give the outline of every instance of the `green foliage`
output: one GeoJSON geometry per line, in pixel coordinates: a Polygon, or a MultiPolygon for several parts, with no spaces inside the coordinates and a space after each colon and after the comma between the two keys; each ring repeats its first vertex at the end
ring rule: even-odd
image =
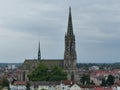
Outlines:
{"type": "Polygon", "coordinates": [[[38,67],[33,70],[32,73],[29,74],[28,77],[31,81],[42,81],[47,79],[48,75],[48,68],[45,64],[41,63],[40,63],[38,67]]]}
{"type": "Polygon", "coordinates": [[[95,83],[94,82],[90,80],[90,75],[86,74],[85,74],[81,77],[80,82],[84,85],[95,85],[95,83]]]}
{"type": "Polygon", "coordinates": [[[2,87],[9,87],[9,80],[8,82],[7,78],[3,78],[1,83],[2,87]]]}
{"type": "Polygon", "coordinates": [[[120,69],[120,63],[79,63],[77,64],[78,68],[82,68],[88,70],[89,67],[94,66],[98,66],[99,68],[104,70],[105,68],[108,69],[120,69]]]}
{"type": "Polygon", "coordinates": [[[106,82],[109,86],[113,85],[115,80],[114,76],[110,75],[109,75],[106,81],[106,82]]]}
{"type": "Polygon", "coordinates": [[[115,80],[114,76],[110,75],[109,75],[106,81],[103,77],[102,82],[101,86],[109,86],[113,85],[115,80]]]}
{"type": "Polygon", "coordinates": [[[8,90],[10,90],[10,87],[8,87],[8,90]]]}
{"type": "Polygon", "coordinates": [[[94,80],[90,81],[90,85],[95,85],[94,81],[92,81],[94,80]]]}
{"type": "Polygon", "coordinates": [[[2,88],[7,87],[8,89],[9,90],[10,90],[9,86],[9,82],[7,78],[3,77],[1,81],[0,82],[0,90],[2,90],[2,88]]]}
{"type": "Polygon", "coordinates": [[[55,66],[53,66],[51,71],[50,72],[48,80],[51,81],[56,81],[65,80],[66,78],[66,73],[63,72],[62,68],[55,66]]]}
{"type": "Polygon", "coordinates": [[[0,90],[2,90],[2,87],[0,85],[0,90]]]}
{"type": "Polygon", "coordinates": [[[101,86],[106,86],[106,81],[104,77],[102,80],[101,86]]]}
{"type": "Polygon", "coordinates": [[[81,83],[84,85],[90,84],[90,76],[85,74],[81,77],[81,83]]]}
{"type": "Polygon", "coordinates": [[[26,85],[26,90],[30,90],[30,85],[28,81],[26,85]]]}
{"type": "Polygon", "coordinates": [[[58,81],[67,79],[67,75],[64,71],[63,73],[63,69],[57,66],[51,66],[51,69],[48,68],[45,64],[41,62],[38,67],[33,70],[28,76],[29,80],[34,81],[58,81]]]}

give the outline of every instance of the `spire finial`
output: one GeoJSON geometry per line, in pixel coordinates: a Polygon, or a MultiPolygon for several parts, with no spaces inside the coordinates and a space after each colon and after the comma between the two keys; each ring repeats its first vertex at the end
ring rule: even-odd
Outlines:
{"type": "Polygon", "coordinates": [[[69,13],[68,22],[68,26],[67,35],[71,36],[72,34],[73,36],[73,29],[72,20],[71,7],[69,7],[69,13]]]}
{"type": "Polygon", "coordinates": [[[69,6],[69,11],[71,14],[71,6],[69,6]]]}

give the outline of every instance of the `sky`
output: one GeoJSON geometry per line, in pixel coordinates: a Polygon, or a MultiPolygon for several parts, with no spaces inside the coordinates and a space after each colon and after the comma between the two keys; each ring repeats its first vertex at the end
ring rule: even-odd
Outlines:
{"type": "Polygon", "coordinates": [[[69,6],[71,6],[72,12],[73,25],[76,42],[77,62],[82,63],[107,63],[120,62],[120,0],[0,0],[0,62],[7,62],[11,63],[15,62],[24,62],[25,59],[32,59],[37,58],[38,46],[39,41],[40,41],[41,53],[41,58],[44,59],[63,59],[64,57],[64,41],[65,33],[67,32],[68,16],[69,10],[69,6]]]}

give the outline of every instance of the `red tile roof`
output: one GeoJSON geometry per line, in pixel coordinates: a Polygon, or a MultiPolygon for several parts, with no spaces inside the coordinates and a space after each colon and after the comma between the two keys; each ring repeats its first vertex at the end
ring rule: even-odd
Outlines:
{"type": "Polygon", "coordinates": [[[111,88],[104,88],[104,90],[114,90],[111,88]]]}
{"type": "Polygon", "coordinates": [[[14,85],[26,85],[26,82],[23,81],[19,82],[21,81],[16,81],[15,80],[14,85]]]}
{"type": "Polygon", "coordinates": [[[68,80],[62,80],[62,83],[65,85],[71,85],[72,83],[72,81],[68,80]]]}
{"type": "Polygon", "coordinates": [[[95,90],[112,90],[112,88],[108,87],[96,87],[95,90]]]}
{"type": "Polygon", "coordinates": [[[107,75],[105,76],[109,75],[113,75],[113,76],[120,73],[120,69],[114,69],[112,70],[96,70],[91,72],[91,76],[96,78],[102,76],[107,75]]]}
{"type": "Polygon", "coordinates": [[[117,80],[117,82],[116,80],[114,84],[116,85],[120,85],[120,80],[117,80]]]}
{"type": "Polygon", "coordinates": [[[95,90],[104,90],[104,88],[102,87],[96,87],[95,90]]]}
{"type": "Polygon", "coordinates": [[[96,87],[96,85],[80,85],[81,88],[92,88],[96,87]]]}

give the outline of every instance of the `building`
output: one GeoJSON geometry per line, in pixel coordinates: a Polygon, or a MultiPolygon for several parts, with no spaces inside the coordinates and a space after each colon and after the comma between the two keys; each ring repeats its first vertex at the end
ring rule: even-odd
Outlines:
{"type": "MultiPolygon", "coordinates": [[[[78,79],[78,75],[77,60],[76,50],[75,43],[75,36],[73,32],[72,16],[71,11],[71,6],[69,9],[68,25],[67,29],[67,33],[65,35],[65,46],[64,59],[41,59],[40,44],[39,42],[38,55],[38,59],[30,59],[32,60],[28,59],[28,60],[26,59],[23,64],[21,68],[21,71],[25,73],[20,73],[23,75],[19,75],[24,77],[23,80],[23,81],[28,80],[24,78],[27,78],[25,74],[29,73],[25,71],[30,71],[37,66],[38,63],[42,61],[44,63],[49,67],[53,65],[56,65],[60,67],[64,68],[65,72],[67,72],[67,76],[68,80],[76,81],[80,80],[78,79]]],[[[21,79],[19,78],[18,78],[19,80],[21,79]]]]}
{"type": "Polygon", "coordinates": [[[70,90],[70,86],[74,83],[72,81],[68,80],[62,80],[60,86],[60,90],[70,90]]]}
{"type": "Polygon", "coordinates": [[[76,84],[73,84],[70,88],[70,90],[82,90],[80,86],[76,84]]]}
{"type": "Polygon", "coordinates": [[[32,88],[33,86],[34,90],[44,90],[42,89],[47,90],[60,90],[60,82],[56,82],[52,81],[54,82],[44,81],[32,81],[34,82],[30,82],[31,88],[32,88]]]}
{"type": "Polygon", "coordinates": [[[13,85],[10,84],[9,86],[10,90],[26,90],[26,84],[27,83],[23,82],[16,81],[16,83],[15,81],[13,85]]]}

